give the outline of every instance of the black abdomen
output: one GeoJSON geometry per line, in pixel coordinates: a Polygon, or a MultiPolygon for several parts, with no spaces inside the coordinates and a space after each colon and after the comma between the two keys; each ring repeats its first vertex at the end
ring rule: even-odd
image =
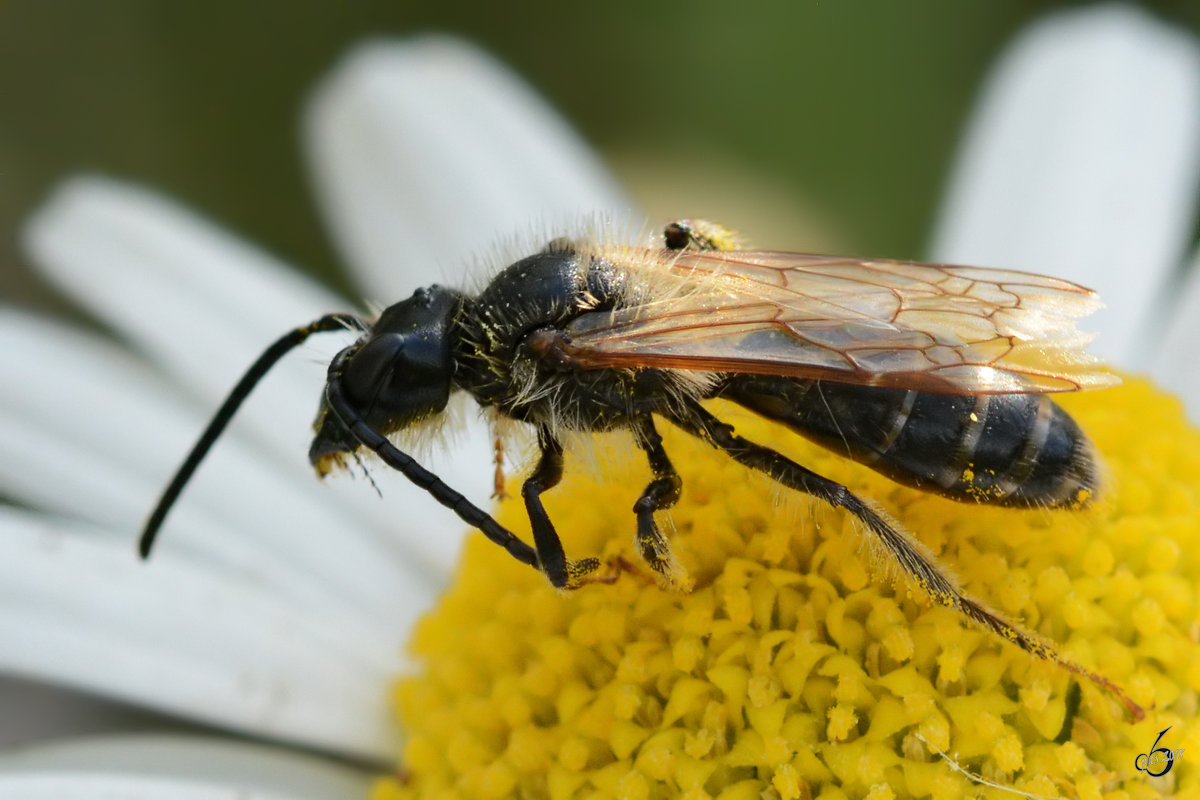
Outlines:
{"type": "Polygon", "coordinates": [[[1066,412],[1045,395],[951,395],[761,376],[730,376],[717,393],[788,427],[835,452],[845,454],[900,483],[955,499],[1019,506],[1076,506],[1086,504],[1098,487],[1097,464],[1090,441],[1066,412]]]}

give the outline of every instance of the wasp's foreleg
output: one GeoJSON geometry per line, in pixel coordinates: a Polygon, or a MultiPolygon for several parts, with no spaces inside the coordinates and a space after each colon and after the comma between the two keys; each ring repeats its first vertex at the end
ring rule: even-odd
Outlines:
{"type": "Polygon", "coordinates": [[[654,478],[645,488],[633,508],[637,518],[636,544],[643,558],[654,571],[665,588],[683,589],[688,587],[687,575],[675,558],[669,542],[659,528],[654,518],[655,512],[673,507],[680,497],[682,482],[663,447],[661,438],[650,416],[646,415],[635,422],[635,430],[639,447],[646,453],[654,478]]]}
{"type": "Polygon", "coordinates": [[[1048,643],[1016,627],[961,591],[954,581],[918,543],[845,487],[805,468],[772,449],[754,443],[734,434],[732,426],[722,422],[694,401],[689,401],[685,407],[668,413],[668,418],[686,431],[704,439],[742,464],[765,473],[786,486],[845,509],[857,517],[882,544],[889,555],[934,601],[959,612],[1034,656],[1056,663],[1110,691],[1119,698],[1135,719],[1144,718],[1144,711],[1110,680],[1064,657],[1048,643]]]}
{"type": "Polygon", "coordinates": [[[567,559],[560,540],[540,499],[541,493],[552,488],[560,482],[563,472],[563,446],[546,428],[539,428],[538,437],[541,453],[538,463],[533,472],[523,483],[522,492],[531,526],[540,569],[555,587],[567,589],[575,588],[585,583],[587,576],[599,567],[599,559],[588,558],[573,562],[567,559]]]}
{"type": "Polygon", "coordinates": [[[493,456],[494,460],[493,489],[492,500],[502,500],[508,497],[505,487],[504,461],[505,448],[503,438],[497,432],[493,437],[493,456]]]}

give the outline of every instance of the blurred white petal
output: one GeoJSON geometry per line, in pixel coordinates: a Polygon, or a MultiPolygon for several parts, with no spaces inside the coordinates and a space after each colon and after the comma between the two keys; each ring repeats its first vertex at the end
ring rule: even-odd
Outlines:
{"type": "MultiPolygon", "coordinates": [[[[145,368],[113,346],[27,314],[0,311],[0,338],[10,345],[0,352],[0,473],[9,492],[29,504],[106,524],[132,561],[137,533],[163,484],[196,437],[209,412],[184,413],[180,396],[145,368]]],[[[304,467],[303,450],[292,465],[280,464],[233,437],[214,450],[178,508],[163,538],[163,550],[193,553],[212,566],[247,570],[294,600],[317,597],[379,621],[404,626],[424,607],[435,586],[424,577],[421,569],[352,529],[322,493],[301,491],[316,480],[304,467]]]]}
{"type": "Polygon", "coordinates": [[[242,742],[225,742],[207,737],[161,736],[112,736],[90,738],[28,748],[0,755],[0,797],[8,800],[63,800],[67,798],[109,798],[125,800],[251,800],[341,800],[366,796],[370,779],[350,768],[270,747],[242,742]]]}
{"type": "Polygon", "coordinates": [[[1200,371],[1198,367],[1197,352],[1200,345],[1200,252],[1193,256],[1183,282],[1174,293],[1174,305],[1163,335],[1152,344],[1148,361],[1144,365],[1159,384],[1181,397],[1186,405],[1192,423],[1200,424],[1200,371]]]}
{"type": "Polygon", "coordinates": [[[1144,355],[1160,325],[1163,286],[1186,252],[1200,189],[1200,52],[1191,36],[1125,5],[1105,5],[1049,15],[1018,37],[993,72],[973,118],[949,188],[931,255],[935,260],[1022,269],[1057,275],[1094,287],[1109,306],[1084,327],[1104,332],[1093,348],[1097,354],[1127,368],[1145,368],[1144,355]]]}
{"type": "MultiPolygon", "coordinates": [[[[279,335],[326,312],[347,308],[347,304],[254,248],[149,191],[105,179],[78,178],[60,188],[30,222],[24,239],[35,263],[62,288],[128,338],[200,400],[188,436],[165,441],[131,430],[125,446],[137,445],[157,456],[141,513],[149,512],[156,495],[222,398],[258,354],[279,335]]],[[[230,425],[227,438],[255,441],[268,469],[292,487],[312,487],[305,495],[324,506],[327,517],[312,517],[308,530],[321,530],[332,546],[337,538],[369,540],[389,558],[408,562],[424,587],[440,583],[456,559],[462,526],[449,525],[446,510],[399,476],[379,476],[387,501],[381,504],[368,484],[335,477],[318,486],[305,458],[326,363],[352,336],[333,334],[319,337],[279,364],[256,389],[230,425]]],[[[488,497],[490,474],[486,452],[479,458],[443,457],[435,466],[446,481],[480,499],[488,497]]],[[[260,503],[260,512],[287,511],[287,505],[260,503]]],[[[61,413],[86,422],[75,405],[61,413]]],[[[97,420],[107,417],[107,409],[92,403],[97,420]]],[[[179,502],[181,508],[190,503],[191,487],[179,502]]],[[[254,502],[253,493],[241,492],[244,502],[254,502]]],[[[214,457],[227,445],[224,438],[214,450],[214,457]]],[[[116,391],[121,383],[115,375],[109,382],[116,391]]],[[[237,487],[254,486],[254,481],[241,481],[237,487]]]]}
{"type": "Polygon", "coordinates": [[[532,226],[607,211],[628,215],[630,206],[595,156],[554,111],[506,67],[470,45],[449,37],[431,36],[397,44],[380,41],[352,51],[318,89],[308,110],[307,145],[318,196],[335,239],[371,300],[391,304],[432,279],[465,287],[466,269],[496,247],[497,237],[530,231],[532,226]]]}
{"type": "MultiPolygon", "coordinates": [[[[246,366],[243,347],[264,345],[287,330],[327,312],[351,307],[341,299],[267,254],[157,194],[135,186],[99,177],[77,177],[61,185],[25,227],[25,243],[41,272],[67,294],[125,336],[189,388],[212,400],[221,397],[246,366]]],[[[311,413],[316,398],[306,398],[311,413]]]]}
{"type": "Polygon", "coordinates": [[[190,729],[189,722],[171,720],[150,710],[137,708],[125,703],[61,685],[18,676],[0,670],[0,738],[0,758],[18,748],[29,747],[32,743],[49,742],[65,736],[110,735],[139,731],[180,732],[190,729]]]}
{"type": "Polygon", "coordinates": [[[150,568],[134,559],[123,543],[84,527],[32,513],[0,508],[0,642],[0,665],[5,671],[62,683],[212,723],[364,757],[385,759],[395,754],[397,734],[388,712],[388,689],[401,665],[396,644],[386,633],[332,607],[299,607],[254,581],[230,572],[203,568],[164,553],[150,568]]]}
{"type": "Polygon", "coordinates": [[[76,773],[21,773],[10,775],[0,774],[0,795],[7,800],[281,800],[302,799],[311,795],[288,795],[237,786],[218,786],[192,781],[169,778],[150,778],[134,775],[113,775],[100,772],[80,772],[76,773]]]}

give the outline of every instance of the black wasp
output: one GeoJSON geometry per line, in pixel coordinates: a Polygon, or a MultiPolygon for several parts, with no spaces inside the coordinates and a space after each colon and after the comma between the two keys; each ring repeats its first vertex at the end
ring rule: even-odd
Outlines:
{"type": "Polygon", "coordinates": [[[703,440],[740,463],[854,515],[900,567],[930,596],[1036,656],[1061,664],[1117,694],[1136,717],[1142,712],[1111,681],[1076,664],[967,596],[920,545],[861,498],[768,447],[746,440],[701,405],[708,398],[728,399],[909,486],[959,500],[1011,506],[1083,507],[1098,489],[1098,462],[1086,434],[1047,394],[1110,385],[1118,381],[1082,352],[1088,338],[1075,330],[1075,320],[1100,306],[1091,290],[1054,278],[1011,271],[740,249],[733,234],[712,223],[682,220],[666,227],[663,246],[649,248],[559,240],[502,270],[476,297],[435,284],[384,310],[373,324],[346,314],[330,314],[283,336],[263,353],[233,390],[163,495],[142,533],[141,552],[147,555],[163,519],[196,467],[246,396],[272,365],[314,333],[353,329],[363,334],[331,361],[309,459],[322,475],[365,446],[520,561],[542,571],[556,588],[576,588],[600,567],[597,558],[568,559],[539,497],[563,477],[563,432],[630,429],[654,475],[634,504],[637,546],[644,561],[668,584],[677,568],[653,515],[677,502],[682,486],[656,428],[659,418],[703,440]],[[442,413],[453,391],[464,391],[496,414],[534,426],[541,455],[521,491],[532,527],[532,548],[397,447],[386,437],[442,413]]]}

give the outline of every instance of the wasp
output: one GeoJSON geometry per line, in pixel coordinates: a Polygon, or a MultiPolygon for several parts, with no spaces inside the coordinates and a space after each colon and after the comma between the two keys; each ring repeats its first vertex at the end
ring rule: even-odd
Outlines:
{"type": "Polygon", "coordinates": [[[160,499],[143,532],[139,548],[147,556],[166,513],[238,407],[271,366],[314,333],[351,329],[362,334],[330,362],[308,458],[321,476],[366,448],[519,560],[541,571],[553,586],[570,590],[590,581],[601,564],[595,557],[569,559],[540,498],[562,480],[565,433],[630,429],[653,474],[633,505],[636,545],[642,559],[669,586],[680,572],[654,514],[676,504],[683,486],[658,432],[660,419],[700,439],[741,464],[853,515],[902,571],[932,598],[1032,654],[1082,675],[1118,696],[1136,718],[1144,712],[1112,682],[1059,654],[1052,645],[1015,626],[970,596],[910,535],[856,494],[764,445],[743,438],[704,406],[705,399],[725,399],[852,458],[903,484],[957,500],[1018,507],[1079,508],[1089,504],[1099,488],[1098,458],[1087,436],[1050,394],[1108,386],[1119,381],[1084,351],[1089,338],[1074,323],[1100,306],[1094,292],[1064,280],[1013,271],[743,249],[734,234],[712,222],[681,220],[667,225],[660,245],[647,247],[559,239],[505,268],[476,296],[434,284],[385,309],[373,323],[348,314],[333,313],[287,333],[262,354],[232,391],[160,499]],[[440,416],[453,392],[464,392],[497,416],[527,424],[536,432],[539,456],[521,489],[534,544],[524,542],[398,447],[389,436],[440,416]]]}

